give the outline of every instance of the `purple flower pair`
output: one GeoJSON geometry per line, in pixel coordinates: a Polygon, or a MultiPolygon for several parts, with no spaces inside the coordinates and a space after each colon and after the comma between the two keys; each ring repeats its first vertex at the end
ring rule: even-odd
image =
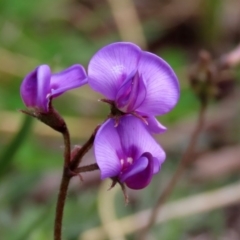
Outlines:
{"type": "Polygon", "coordinates": [[[97,52],[90,61],[88,68],[88,77],[81,65],[75,65],[57,74],[51,74],[49,67],[45,65],[40,66],[34,71],[27,75],[22,84],[21,89],[22,98],[26,106],[41,110],[47,112],[50,98],[58,96],[64,92],[73,88],[79,87],[88,82],[91,88],[105,96],[105,101],[109,102],[112,106],[112,117],[102,124],[95,137],[94,148],[96,160],[101,172],[102,179],[111,177],[133,189],[140,189],[145,187],[150,183],[152,176],[160,170],[161,165],[165,159],[165,153],[153,138],[151,133],[159,133],[163,132],[167,129],[158,122],[155,116],[164,114],[171,110],[177,102],[179,97],[179,87],[177,78],[171,68],[165,61],[153,54],[143,51],[137,46],[133,44],[121,42],[108,45],[97,52]]]}

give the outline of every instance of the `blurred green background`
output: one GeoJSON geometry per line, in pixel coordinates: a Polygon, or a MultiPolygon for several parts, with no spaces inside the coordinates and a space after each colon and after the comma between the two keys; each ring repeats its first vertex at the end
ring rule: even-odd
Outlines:
{"type": "MultiPolygon", "coordinates": [[[[176,108],[169,114],[159,117],[160,121],[168,127],[169,132],[157,138],[166,150],[168,158],[162,167],[161,173],[156,176],[148,188],[141,191],[128,191],[130,198],[130,204],[125,206],[122,194],[119,190],[114,198],[110,198],[111,192],[107,191],[110,179],[101,191],[98,172],[83,174],[84,183],[74,178],[67,201],[63,229],[63,238],[69,240],[82,239],[81,234],[87,230],[102,225],[104,218],[98,212],[106,207],[106,212],[110,211],[102,198],[114,201],[117,218],[127,216],[152,207],[174,171],[187,144],[195,123],[199,104],[188,83],[188,72],[197,61],[199,51],[206,48],[216,60],[236,47],[240,41],[240,15],[239,0],[185,0],[137,0],[133,1],[101,0],[70,0],[34,1],[0,0],[0,7],[0,224],[0,239],[15,240],[39,240],[52,239],[54,212],[63,161],[63,142],[59,134],[33,119],[28,119],[17,110],[24,109],[19,93],[19,87],[24,76],[38,65],[44,63],[50,65],[54,73],[75,63],[83,64],[86,68],[92,55],[103,46],[114,41],[131,41],[163,58],[172,66],[179,78],[181,89],[181,98],[176,108]]],[[[240,161],[240,131],[239,64],[228,73],[227,83],[220,86],[220,92],[209,108],[206,126],[201,136],[193,163],[182,178],[171,197],[171,201],[230,185],[239,181],[240,161]]],[[[182,239],[196,240],[201,239],[240,239],[240,204],[236,204],[165,222],[153,228],[152,235],[153,239],[173,240],[182,239]]],[[[54,105],[65,118],[72,136],[72,146],[84,143],[97,124],[104,120],[109,110],[106,105],[97,101],[101,96],[91,91],[87,85],[80,89],[74,90],[54,100],[54,105]]],[[[95,162],[91,151],[85,158],[85,162],[95,162]]],[[[124,239],[136,239],[134,234],[128,234],[124,239]]]]}

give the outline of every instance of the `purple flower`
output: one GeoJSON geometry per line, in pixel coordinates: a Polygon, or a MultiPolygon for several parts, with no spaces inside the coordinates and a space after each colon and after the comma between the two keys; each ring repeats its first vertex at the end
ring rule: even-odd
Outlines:
{"type": "Polygon", "coordinates": [[[50,99],[56,97],[69,90],[75,88],[79,87],[87,83],[87,79],[85,69],[80,65],[74,65],[58,73],[52,74],[49,65],[41,65],[27,75],[24,79],[21,85],[20,91],[22,99],[26,106],[30,108],[36,109],[42,112],[49,112],[49,105],[50,99]]]}
{"type": "Polygon", "coordinates": [[[136,189],[141,189],[147,186],[150,182],[154,174],[158,172],[162,163],[165,159],[165,153],[155,140],[152,137],[146,128],[143,122],[131,115],[126,115],[121,118],[117,127],[114,127],[114,119],[109,119],[101,126],[96,135],[94,144],[94,148],[96,160],[101,172],[101,178],[103,179],[111,177],[116,178],[121,182],[126,184],[129,188],[136,189]]]}
{"type": "Polygon", "coordinates": [[[88,69],[89,85],[96,91],[104,95],[109,100],[114,102],[114,106],[118,108],[121,112],[133,114],[145,119],[147,122],[150,130],[156,133],[162,132],[166,129],[156,120],[155,116],[164,114],[170,111],[177,103],[179,96],[179,86],[177,78],[170,66],[161,58],[151,53],[142,50],[137,46],[131,43],[122,42],[111,44],[101,49],[94,55],[90,61],[88,69]]]}

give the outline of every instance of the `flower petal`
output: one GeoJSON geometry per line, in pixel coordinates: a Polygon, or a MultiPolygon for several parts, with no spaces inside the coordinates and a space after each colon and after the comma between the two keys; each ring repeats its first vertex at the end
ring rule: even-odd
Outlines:
{"type": "Polygon", "coordinates": [[[51,75],[51,71],[48,65],[40,65],[33,71],[28,74],[24,79],[21,85],[20,89],[20,93],[23,101],[27,107],[37,108],[45,112],[49,111],[48,110],[48,101],[47,96],[49,89],[51,75]]]}
{"type": "Polygon", "coordinates": [[[144,113],[155,115],[161,115],[166,113],[170,111],[176,104],[178,100],[179,96],[179,84],[176,76],[172,69],[164,60],[157,56],[148,52],[142,52],[142,56],[139,62],[138,70],[140,75],[142,76],[146,84],[147,90],[147,94],[145,99],[141,105],[137,110],[144,113]]]}
{"type": "Polygon", "coordinates": [[[121,168],[120,160],[118,154],[121,150],[122,149],[121,144],[119,137],[119,136],[114,125],[115,124],[113,119],[109,119],[101,126],[96,135],[94,143],[94,149],[96,160],[101,172],[101,178],[104,179],[108,177],[111,177],[118,176],[120,172],[121,168]]]}
{"type": "Polygon", "coordinates": [[[159,172],[161,167],[161,165],[158,160],[157,158],[153,158],[153,164],[154,168],[153,169],[153,174],[155,174],[159,172]]]}
{"type": "Polygon", "coordinates": [[[148,123],[147,127],[150,132],[158,134],[163,133],[168,129],[159,122],[158,121],[154,116],[148,116],[146,119],[148,123]]]}
{"type": "Polygon", "coordinates": [[[152,155],[149,153],[144,153],[141,157],[135,160],[134,162],[120,177],[121,182],[125,182],[128,187],[134,189],[141,189],[147,186],[150,182],[152,178],[154,169],[154,163],[152,155]]]}
{"type": "Polygon", "coordinates": [[[124,152],[136,159],[140,157],[142,153],[146,152],[150,152],[154,158],[155,157],[159,161],[160,165],[164,162],[165,158],[165,153],[158,143],[155,140],[149,132],[144,123],[139,119],[131,115],[127,115],[123,117],[121,117],[118,127],[116,128],[118,132],[124,152]],[[128,152],[130,148],[130,151],[134,151],[134,153],[130,152],[129,154],[128,152]],[[133,148],[131,147],[136,146],[133,148]]]}
{"type": "Polygon", "coordinates": [[[118,90],[120,86],[129,75],[137,69],[138,62],[140,58],[141,54],[141,49],[137,46],[131,43],[123,42],[115,43],[108,45],[100,50],[94,55],[90,61],[88,68],[89,84],[91,88],[98,92],[102,94],[106,97],[111,100],[115,100],[116,95],[118,90]]]}
{"type": "Polygon", "coordinates": [[[132,165],[131,165],[122,172],[120,176],[120,180],[121,182],[125,182],[128,178],[139,173],[143,171],[147,168],[149,160],[147,157],[140,157],[134,161],[132,165]]]}
{"type": "Polygon", "coordinates": [[[87,83],[87,76],[85,70],[81,65],[77,64],[74,65],[58,73],[53,74],[51,78],[50,87],[51,91],[50,96],[55,97],[56,97],[68,90],[76,88],[81,86],[87,83]]]}

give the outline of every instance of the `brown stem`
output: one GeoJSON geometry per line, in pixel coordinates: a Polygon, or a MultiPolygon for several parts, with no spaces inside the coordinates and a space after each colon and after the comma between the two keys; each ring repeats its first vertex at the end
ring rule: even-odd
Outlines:
{"type": "Polygon", "coordinates": [[[57,202],[55,219],[54,232],[54,240],[61,240],[62,228],[62,223],[64,207],[67,194],[68,187],[70,182],[71,176],[67,174],[67,168],[64,168],[62,178],[58,196],[57,202]]]}
{"type": "Polygon", "coordinates": [[[80,162],[83,157],[92,146],[94,141],[95,135],[98,129],[98,127],[97,127],[94,132],[88,140],[72,157],[72,159],[70,159],[71,155],[70,142],[70,137],[68,131],[66,127],[66,131],[62,132],[64,139],[65,148],[64,157],[64,166],[61,183],[58,196],[57,203],[55,218],[54,233],[54,240],[61,240],[62,228],[62,223],[64,208],[68,187],[71,179],[74,175],[74,173],[77,173],[77,169],[80,162]]]}
{"type": "Polygon", "coordinates": [[[192,135],[188,146],[186,150],[181,159],[176,171],[168,184],[165,189],[164,189],[157,202],[151,213],[149,220],[146,226],[142,231],[139,239],[143,240],[147,239],[147,234],[153,225],[156,219],[159,214],[159,211],[161,207],[172,192],[178,180],[181,176],[187,166],[191,161],[192,160],[191,158],[194,152],[195,147],[198,139],[198,137],[203,127],[206,109],[206,104],[201,104],[201,107],[199,113],[198,121],[194,131],[192,135]]]}
{"type": "Polygon", "coordinates": [[[71,145],[69,132],[67,126],[64,131],[62,133],[64,141],[65,150],[64,151],[64,167],[66,168],[70,162],[71,158],[71,145]]]}
{"type": "Polygon", "coordinates": [[[75,173],[78,173],[92,171],[100,169],[99,168],[99,166],[95,163],[93,164],[92,164],[85,166],[80,167],[75,170],[75,173]]]}
{"type": "Polygon", "coordinates": [[[93,133],[86,143],[80,148],[78,152],[76,152],[71,160],[70,166],[70,170],[74,172],[77,168],[81,161],[84,155],[89,151],[93,144],[95,137],[96,134],[98,129],[99,129],[99,125],[94,131],[93,133]]]}

